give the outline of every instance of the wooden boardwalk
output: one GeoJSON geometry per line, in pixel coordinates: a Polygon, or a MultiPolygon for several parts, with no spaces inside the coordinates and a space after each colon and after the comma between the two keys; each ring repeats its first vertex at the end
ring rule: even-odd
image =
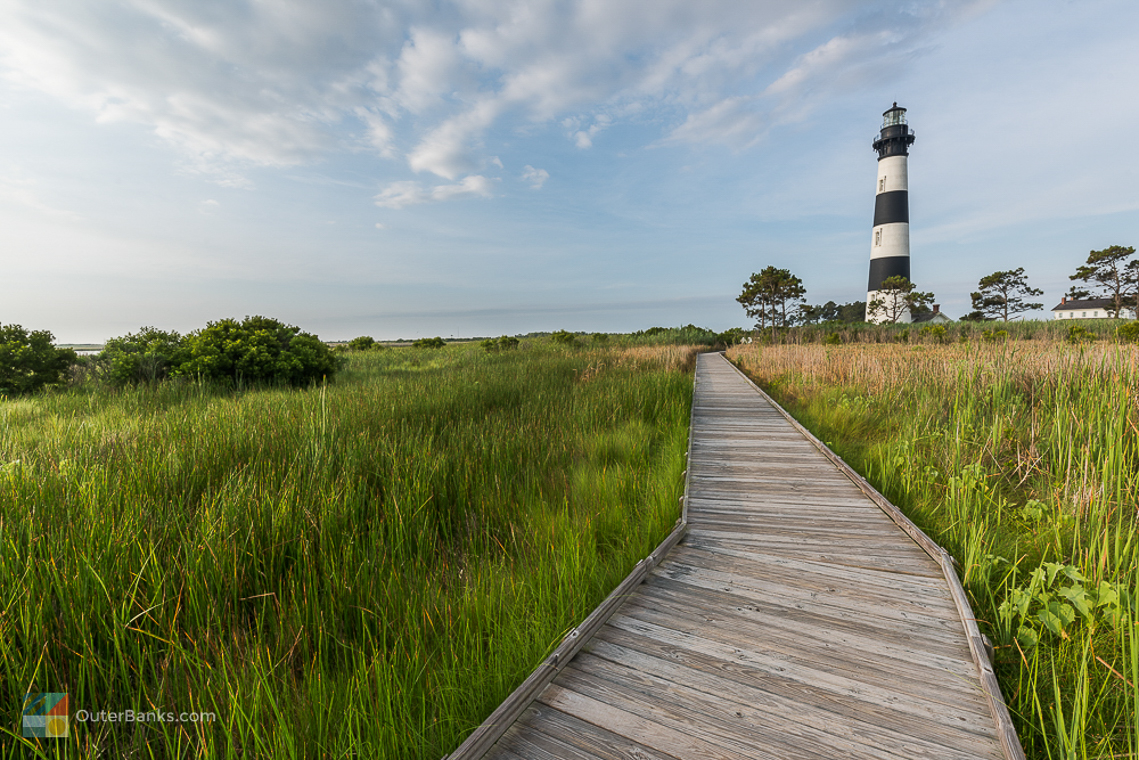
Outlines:
{"type": "Polygon", "coordinates": [[[933,759],[1022,757],[984,655],[977,656],[979,633],[961,619],[963,598],[942,573],[947,561],[924,535],[925,550],[887,514],[892,508],[834,462],[720,355],[709,354],[698,360],[687,491],[687,533],[682,525],[664,557],[653,557],[609,602],[561,659],[554,657],[487,722],[452,757],[485,757],[503,760],[699,758],[792,760],[814,758],[933,759]]]}

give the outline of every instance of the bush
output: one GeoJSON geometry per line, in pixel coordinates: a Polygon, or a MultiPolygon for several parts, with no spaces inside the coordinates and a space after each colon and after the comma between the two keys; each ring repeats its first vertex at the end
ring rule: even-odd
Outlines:
{"type": "Polygon", "coordinates": [[[424,338],[414,341],[413,347],[418,348],[438,349],[443,348],[448,344],[439,336],[432,338],[424,338]]]}
{"type": "Polygon", "coordinates": [[[511,336],[502,336],[497,339],[486,339],[480,342],[480,346],[485,350],[489,352],[496,352],[502,350],[513,350],[518,348],[520,342],[518,338],[511,336]]]}
{"type": "Polygon", "coordinates": [[[948,342],[946,326],[939,324],[937,325],[925,325],[920,328],[920,333],[925,337],[929,338],[934,341],[940,343],[948,342]]]}
{"type": "Polygon", "coordinates": [[[1084,343],[1090,343],[1096,340],[1097,336],[1091,331],[1081,325],[1070,325],[1068,331],[1066,338],[1067,342],[1074,345],[1084,343]]]}
{"type": "Polygon", "coordinates": [[[19,325],[0,325],[0,395],[13,395],[33,392],[42,388],[62,382],[70,366],[78,359],[73,350],[56,348],[53,344],[54,338],[51,332],[42,330],[29,332],[19,325]]]}
{"type": "Polygon", "coordinates": [[[1117,338],[1126,342],[1139,342],[1139,321],[1132,321],[1119,326],[1116,331],[1117,338]]]}
{"type": "Polygon", "coordinates": [[[826,337],[823,342],[827,345],[840,345],[844,342],[837,332],[830,332],[826,337]]]}
{"type": "Polygon", "coordinates": [[[576,335],[565,330],[559,330],[551,334],[551,339],[556,343],[561,345],[570,346],[576,345],[576,335]]]}
{"type": "Polygon", "coordinates": [[[357,351],[364,351],[382,348],[371,336],[360,336],[350,340],[347,344],[348,350],[357,351]]]}
{"type": "Polygon", "coordinates": [[[1007,330],[994,330],[991,329],[982,331],[982,339],[988,343],[994,343],[1000,341],[1007,341],[1009,337],[1009,334],[1007,330]]]}
{"type": "Polygon", "coordinates": [[[282,384],[301,386],[326,378],[333,378],[339,366],[331,349],[315,336],[270,318],[254,316],[239,322],[231,318],[208,323],[206,328],[193,332],[183,340],[186,359],[172,374],[208,379],[229,385],[260,384],[282,384]]]}
{"type": "Polygon", "coordinates": [[[177,332],[165,332],[152,327],[143,327],[136,333],[108,340],[98,358],[98,362],[103,378],[113,385],[117,386],[162,380],[185,361],[187,354],[181,338],[177,332]]]}
{"type": "Polygon", "coordinates": [[[734,327],[716,335],[715,343],[729,346],[738,344],[747,332],[742,328],[734,327]]]}

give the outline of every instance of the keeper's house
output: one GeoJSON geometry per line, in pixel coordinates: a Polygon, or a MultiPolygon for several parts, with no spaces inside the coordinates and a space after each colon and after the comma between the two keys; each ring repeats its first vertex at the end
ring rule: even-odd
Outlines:
{"type": "MultiPolygon", "coordinates": [[[[1113,318],[1114,300],[1109,298],[1088,299],[1079,300],[1075,299],[1069,300],[1065,297],[1061,302],[1052,309],[1053,319],[1100,319],[1113,318]]],[[[1135,313],[1133,308],[1123,307],[1119,315],[1121,319],[1135,319],[1135,313]]]]}

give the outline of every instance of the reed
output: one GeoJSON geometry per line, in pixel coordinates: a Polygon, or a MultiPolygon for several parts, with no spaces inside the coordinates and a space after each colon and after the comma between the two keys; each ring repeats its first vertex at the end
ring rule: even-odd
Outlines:
{"type": "Polygon", "coordinates": [[[0,402],[0,631],[0,746],[5,756],[286,757],[438,758],[459,743],[672,527],[679,511],[694,348],[676,347],[567,351],[525,342],[520,350],[491,354],[469,347],[356,353],[335,384],[298,389],[229,391],[183,382],[115,391],[82,389],[0,402]],[[72,710],[212,712],[214,722],[73,723],[69,740],[30,741],[19,738],[20,708],[25,692],[68,691],[72,710]]]}
{"type": "Polygon", "coordinates": [[[951,344],[774,345],[734,347],[728,355],[961,562],[962,576],[982,628],[996,646],[995,667],[1028,758],[1129,757],[1139,751],[1139,651],[1135,639],[1139,619],[1135,530],[1139,487],[1139,352],[1133,347],[1101,343],[1074,345],[1036,333],[1032,340],[962,341],[951,344]]]}

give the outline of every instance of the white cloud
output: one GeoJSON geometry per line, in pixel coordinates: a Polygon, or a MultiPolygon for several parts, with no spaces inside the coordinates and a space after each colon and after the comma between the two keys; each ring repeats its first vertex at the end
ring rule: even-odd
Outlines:
{"type": "Polygon", "coordinates": [[[142,124],[181,153],[183,166],[227,185],[247,186],[250,166],[280,167],[313,162],[337,151],[363,149],[451,181],[494,162],[483,153],[488,131],[508,117],[523,125],[570,118],[569,138],[581,149],[591,148],[598,133],[622,118],[657,121],[669,141],[749,145],[765,125],[802,115],[820,90],[854,86],[882,75],[883,65],[910,54],[930,32],[990,0],[820,0],[810,3],[741,3],[736,0],[461,0],[443,5],[426,0],[382,4],[355,0],[261,0],[255,3],[204,4],[193,0],[125,0],[119,2],[11,0],[0,7],[0,75],[19,86],[47,93],[105,123],[123,121],[142,124]]]}
{"type": "Polygon", "coordinates": [[[399,209],[412,205],[469,197],[492,197],[491,181],[482,175],[469,175],[458,183],[431,187],[425,187],[416,181],[402,181],[392,183],[373,198],[376,205],[385,208],[399,209]]]}
{"type": "MultiPolygon", "coordinates": [[[[603,114],[596,117],[594,124],[587,129],[581,130],[571,131],[571,136],[574,140],[576,146],[580,149],[587,149],[592,147],[593,143],[593,137],[612,123],[612,117],[603,114]]],[[[573,125],[576,127],[578,120],[568,120],[562,123],[573,125]]]]}
{"type": "Polygon", "coordinates": [[[522,180],[530,183],[531,189],[537,190],[542,188],[544,184],[549,178],[549,173],[543,169],[537,169],[530,165],[524,167],[525,170],[521,176],[522,180]]]}
{"type": "Polygon", "coordinates": [[[477,164],[472,152],[480,138],[482,131],[492,123],[501,109],[501,103],[493,99],[483,99],[464,112],[448,120],[427,135],[408,155],[408,164],[415,172],[428,171],[451,181],[460,174],[473,171],[477,164]]]}
{"type": "Polygon", "coordinates": [[[690,113],[684,123],[679,126],[669,135],[668,140],[696,143],[720,142],[742,147],[752,144],[762,137],[765,124],[754,97],[729,97],[701,111],[690,113]]]}
{"type": "Polygon", "coordinates": [[[459,80],[470,77],[456,43],[456,37],[441,30],[420,27],[412,30],[396,64],[399,75],[399,85],[393,97],[399,105],[412,113],[422,113],[436,106],[443,105],[454,90],[459,80]]]}

